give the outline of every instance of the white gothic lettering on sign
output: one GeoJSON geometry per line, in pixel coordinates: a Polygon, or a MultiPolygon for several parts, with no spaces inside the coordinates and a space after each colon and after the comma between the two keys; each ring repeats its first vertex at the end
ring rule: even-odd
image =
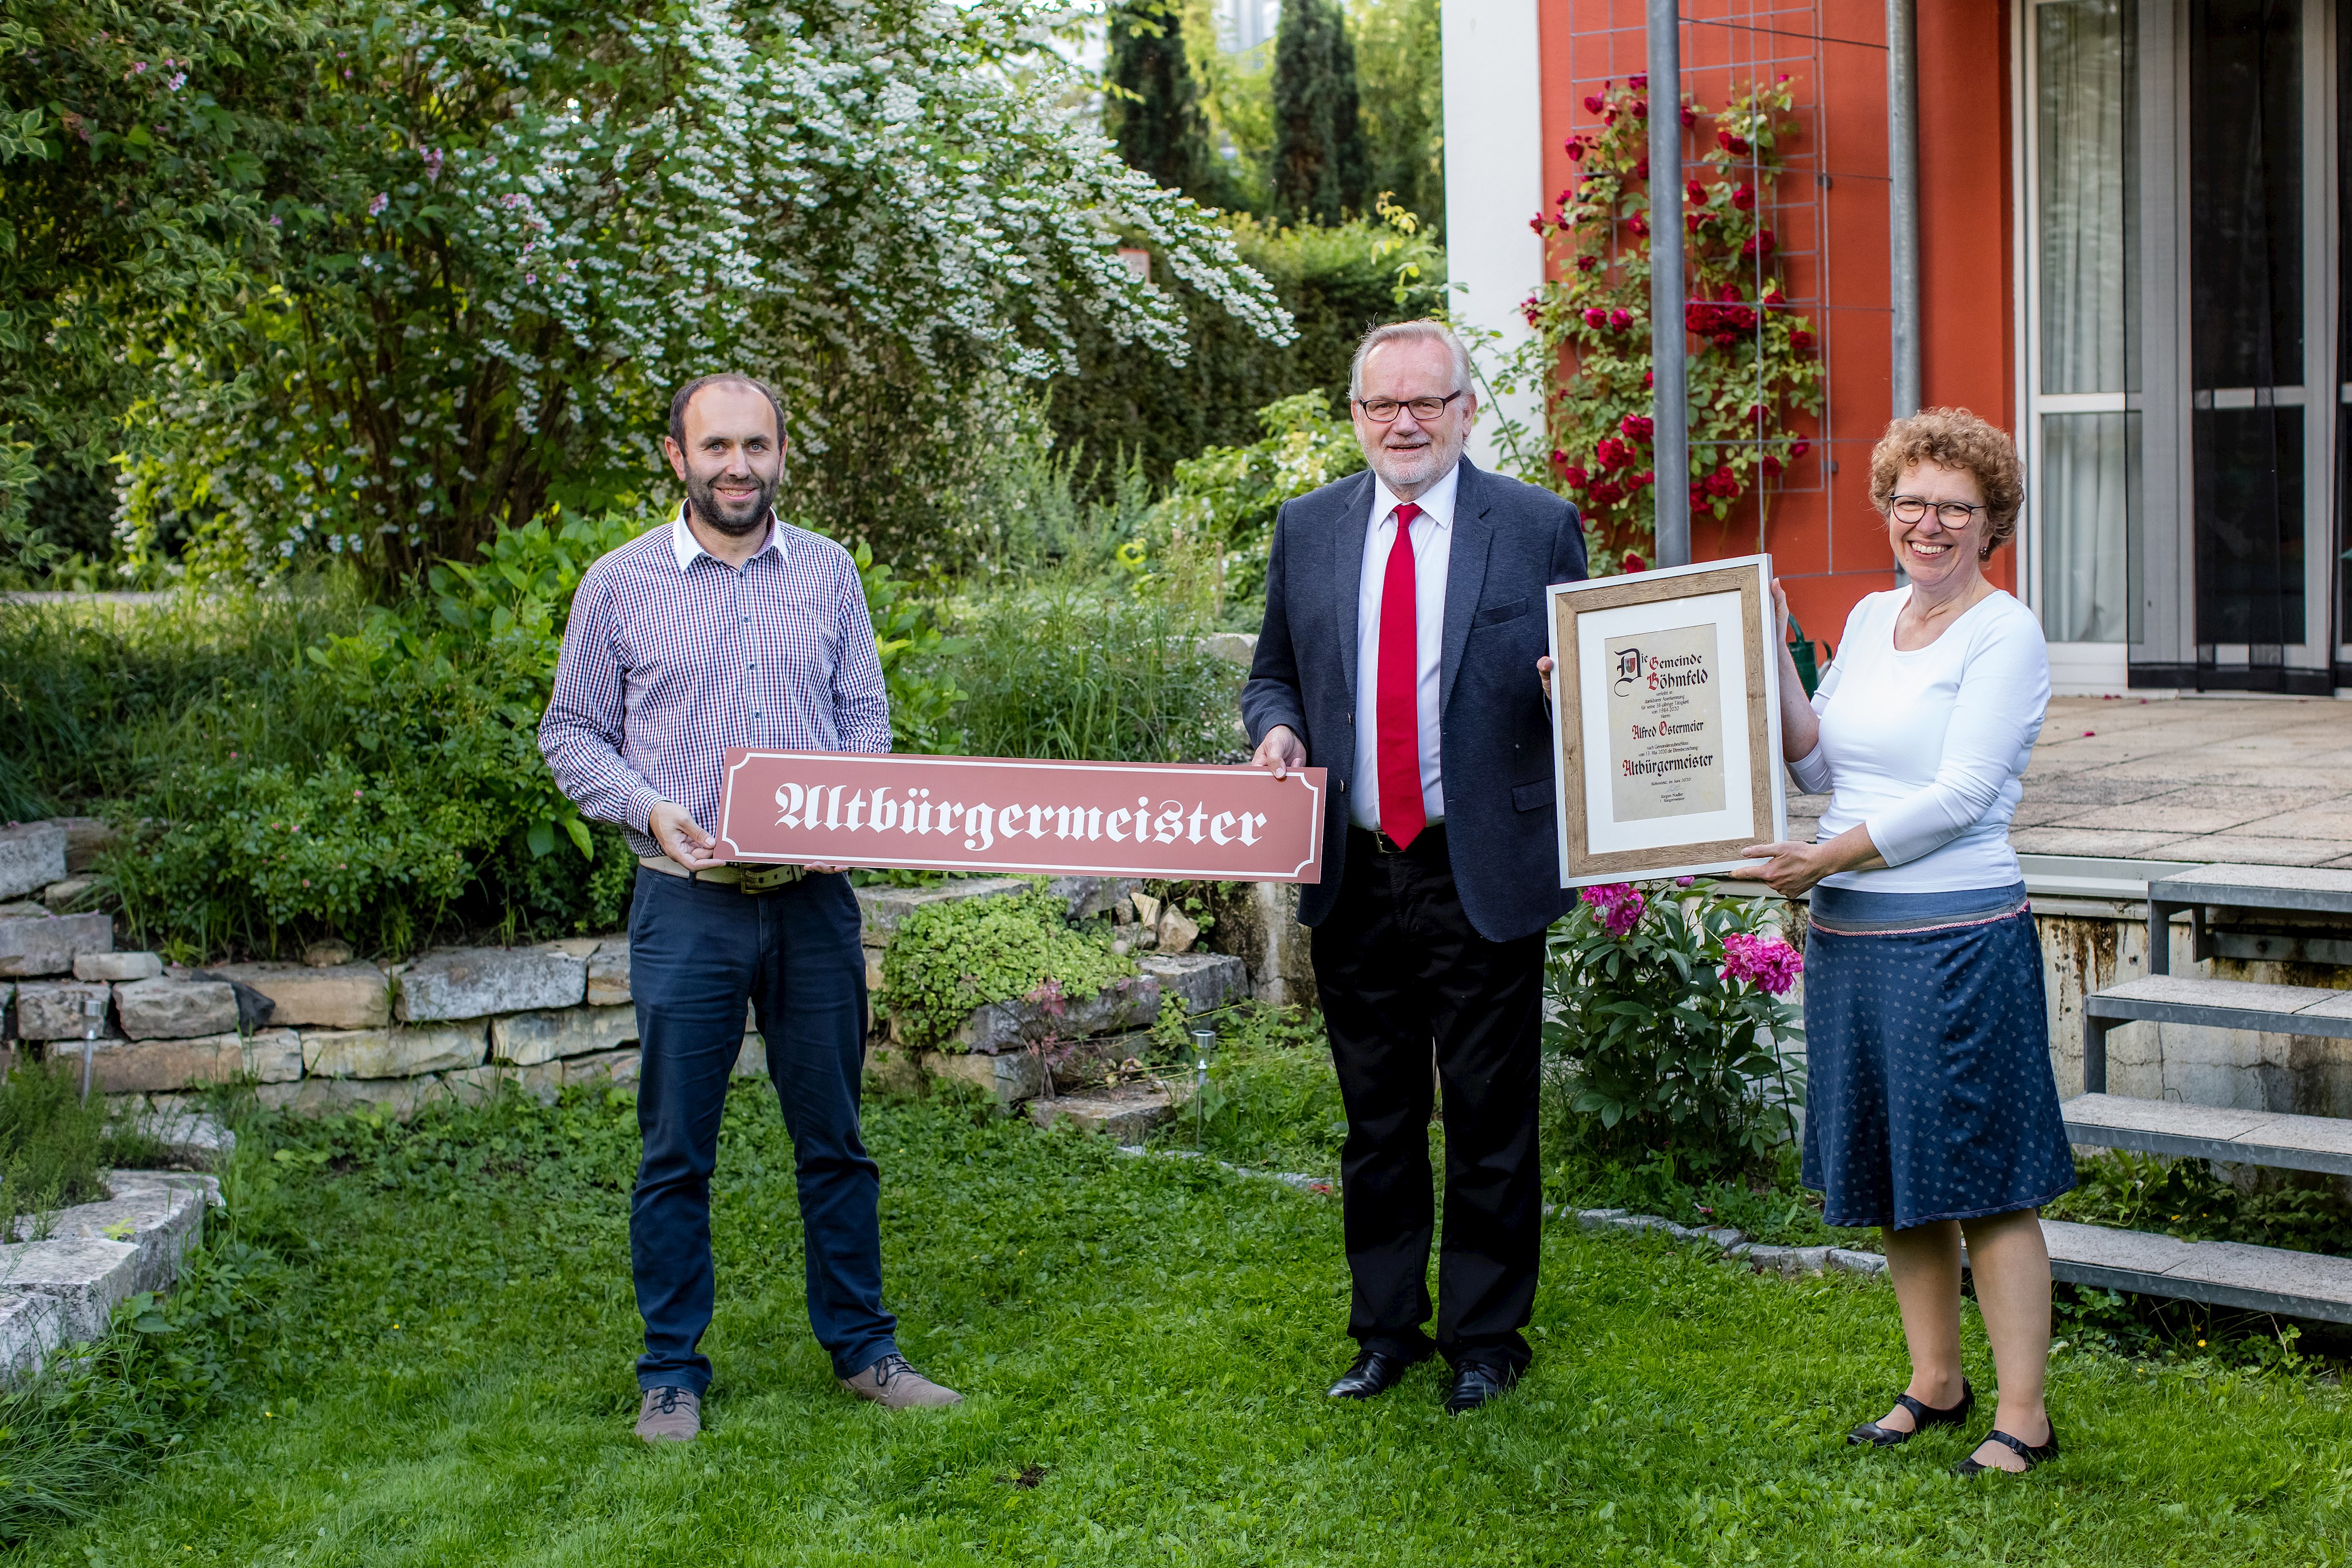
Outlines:
{"type": "Polygon", "coordinates": [[[1318,882],[1327,781],[1322,768],[1297,769],[1282,780],[1255,766],[1166,765],[729,749],[718,851],[728,861],[891,868],[1094,873],[1231,880],[1318,882]]]}

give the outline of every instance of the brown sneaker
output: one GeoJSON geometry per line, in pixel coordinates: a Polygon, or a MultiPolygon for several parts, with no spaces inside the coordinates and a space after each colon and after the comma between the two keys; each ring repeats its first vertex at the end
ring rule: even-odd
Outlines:
{"type": "Polygon", "coordinates": [[[948,1406],[961,1403],[961,1396],[922,1376],[912,1368],[903,1356],[894,1352],[886,1354],[864,1371],[852,1377],[838,1380],[844,1388],[890,1409],[948,1406]]]}
{"type": "Polygon", "coordinates": [[[700,1429],[698,1396],[687,1389],[672,1385],[645,1389],[635,1435],[647,1443],[665,1441],[690,1442],[697,1437],[700,1429]]]}

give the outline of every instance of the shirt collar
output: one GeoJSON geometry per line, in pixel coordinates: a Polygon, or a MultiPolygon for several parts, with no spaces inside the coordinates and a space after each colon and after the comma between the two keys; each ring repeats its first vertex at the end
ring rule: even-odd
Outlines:
{"type": "MultiPolygon", "coordinates": [[[[695,536],[687,519],[687,506],[682,502],[671,526],[670,540],[677,563],[682,573],[688,570],[697,557],[708,554],[695,536]]],[[[767,538],[751,559],[772,550],[781,561],[784,555],[780,526],[772,510],[767,538]]]]}
{"type": "MultiPolygon", "coordinates": [[[[1423,513],[1440,528],[1450,527],[1455,507],[1460,469],[1458,463],[1416,500],[1423,513]]],[[[1371,523],[1376,528],[1401,502],[1381,479],[1375,474],[1375,488],[1371,523]]]]}

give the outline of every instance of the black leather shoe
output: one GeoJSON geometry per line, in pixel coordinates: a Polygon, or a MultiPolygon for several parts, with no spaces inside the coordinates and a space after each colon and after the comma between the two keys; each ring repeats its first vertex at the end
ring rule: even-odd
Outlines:
{"type": "Polygon", "coordinates": [[[1328,1389],[1328,1397],[1370,1400],[1397,1385],[1418,1362],[1393,1352],[1367,1350],[1360,1352],[1348,1371],[1328,1389]]]}
{"type": "MultiPolygon", "coordinates": [[[[2027,1470],[2046,1460],[2056,1458],[2060,1450],[2053,1423],[2045,1444],[2032,1447],[2011,1435],[1995,1428],[1988,1436],[1988,1440],[2006,1447],[2021,1457],[2027,1470]]],[[[1952,1466],[1952,1474],[1967,1478],[1989,1472],[2009,1473],[2000,1467],[1980,1463],[1971,1456],[1952,1466]]]]}
{"type": "Polygon", "coordinates": [[[1444,1405],[1445,1411],[1452,1416],[1476,1410],[1510,1389],[1518,1380],[1518,1372],[1492,1367],[1474,1363],[1465,1364],[1456,1371],[1444,1405]]]}
{"type": "Polygon", "coordinates": [[[1930,1408],[1906,1393],[1897,1396],[1896,1404],[1913,1416],[1916,1427],[1910,1432],[1884,1427],[1875,1422],[1865,1422],[1849,1431],[1848,1445],[1892,1448],[1908,1440],[1919,1431],[1934,1427],[1959,1427],[1965,1425],[1973,1408],[1973,1389],[1964,1376],[1962,1399],[1953,1406],[1941,1409],[1930,1408]]]}

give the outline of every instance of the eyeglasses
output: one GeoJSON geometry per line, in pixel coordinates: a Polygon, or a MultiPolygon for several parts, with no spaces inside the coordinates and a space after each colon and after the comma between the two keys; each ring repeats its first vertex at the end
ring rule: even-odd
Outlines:
{"type": "Polygon", "coordinates": [[[1930,502],[1919,497],[1897,496],[1893,498],[1889,509],[1894,517],[1907,524],[1915,524],[1923,520],[1930,509],[1935,511],[1943,526],[1956,529],[1966,528],[1975,513],[1990,511],[1988,507],[1954,501],[1930,502]]]}
{"type": "Polygon", "coordinates": [[[1443,397],[1423,397],[1406,400],[1382,399],[1354,399],[1356,407],[1371,422],[1384,424],[1393,422],[1401,410],[1409,409],[1417,421],[1427,423],[1438,417],[1454,399],[1465,395],[1465,391],[1458,390],[1443,397]]]}

